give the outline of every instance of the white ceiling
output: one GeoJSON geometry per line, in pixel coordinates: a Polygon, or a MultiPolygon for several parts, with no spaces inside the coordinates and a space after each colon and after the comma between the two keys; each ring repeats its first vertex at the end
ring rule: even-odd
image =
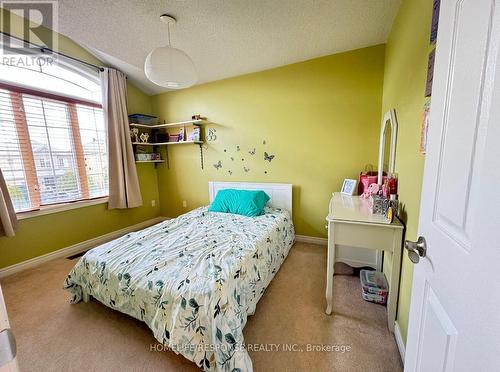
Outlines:
{"type": "Polygon", "coordinates": [[[193,60],[199,76],[198,84],[267,69],[317,57],[374,45],[386,42],[394,18],[401,0],[162,0],[59,0],[59,31],[81,44],[105,62],[125,72],[131,81],[148,94],[155,94],[168,90],[148,81],[143,72],[143,66],[146,56],[153,48],[167,44],[166,25],[159,21],[159,14],[166,13],[173,15],[179,21],[171,30],[172,45],[185,51],[193,60]]]}

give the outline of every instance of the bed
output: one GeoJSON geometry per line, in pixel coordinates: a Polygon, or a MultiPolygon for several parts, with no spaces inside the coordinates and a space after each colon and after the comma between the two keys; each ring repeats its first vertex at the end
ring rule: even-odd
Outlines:
{"type": "Polygon", "coordinates": [[[155,338],[168,348],[194,362],[201,368],[208,371],[252,371],[252,363],[244,346],[243,331],[248,316],[254,313],[257,303],[287,256],[295,237],[291,214],[292,188],[289,184],[209,182],[209,193],[211,203],[219,190],[227,188],[264,190],[271,198],[265,208],[265,214],[257,217],[247,217],[233,214],[208,212],[208,207],[198,208],[171,220],[165,221],[140,231],[131,233],[88,251],[72,269],[65,281],[64,286],[72,295],[72,303],[87,301],[90,296],[108,306],[145,322],[152,330],[155,338]]]}

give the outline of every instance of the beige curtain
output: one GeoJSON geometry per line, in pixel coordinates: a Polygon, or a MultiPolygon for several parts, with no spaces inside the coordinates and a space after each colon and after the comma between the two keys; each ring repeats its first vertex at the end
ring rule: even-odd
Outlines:
{"type": "Polygon", "coordinates": [[[15,235],[15,229],[17,224],[17,220],[15,211],[9,194],[8,189],[3,176],[1,169],[0,170],[0,236],[5,235],[11,237],[15,235]]]}
{"type": "Polygon", "coordinates": [[[114,69],[106,68],[101,73],[101,80],[103,95],[103,107],[108,133],[109,171],[109,193],[108,208],[111,209],[120,208],[120,209],[137,207],[142,205],[142,201],[135,162],[129,129],[127,109],[127,93],[126,76],[121,72],[114,69]]]}

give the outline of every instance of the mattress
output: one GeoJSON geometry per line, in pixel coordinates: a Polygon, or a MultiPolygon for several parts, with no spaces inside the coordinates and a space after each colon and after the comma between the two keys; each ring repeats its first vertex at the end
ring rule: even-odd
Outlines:
{"type": "Polygon", "coordinates": [[[131,233],[89,251],[79,260],[66,279],[63,287],[72,293],[72,304],[81,301],[84,292],[106,305],[143,321],[150,327],[156,339],[164,345],[192,361],[205,370],[230,371],[235,370],[252,371],[252,363],[244,346],[243,331],[248,316],[254,312],[258,301],[285,259],[294,241],[294,228],[289,212],[281,209],[266,208],[264,216],[248,217],[231,214],[208,212],[205,206],[180,216],[137,232],[131,233]]]}

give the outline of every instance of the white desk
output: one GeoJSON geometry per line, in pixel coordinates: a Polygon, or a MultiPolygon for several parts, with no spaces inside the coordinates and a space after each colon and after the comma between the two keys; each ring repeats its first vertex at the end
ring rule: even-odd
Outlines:
{"type": "Polygon", "coordinates": [[[335,245],[342,245],[382,250],[392,255],[391,274],[389,280],[389,294],[387,306],[388,320],[388,327],[393,333],[395,322],[401,264],[402,244],[404,225],[395,217],[391,224],[383,216],[371,214],[367,200],[362,199],[358,196],[346,196],[335,192],[330,201],[329,214],[326,218],[328,225],[328,250],[326,295],[327,305],[326,312],[329,316],[332,312],[334,268],[335,258],[335,245]]]}

